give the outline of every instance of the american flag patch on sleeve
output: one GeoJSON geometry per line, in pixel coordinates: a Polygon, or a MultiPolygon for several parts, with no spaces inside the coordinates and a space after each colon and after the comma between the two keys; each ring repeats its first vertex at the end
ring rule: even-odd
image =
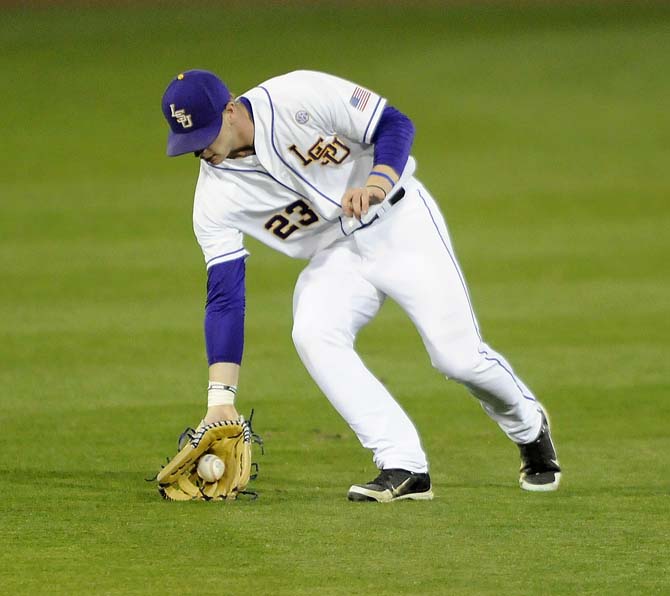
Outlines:
{"type": "Polygon", "coordinates": [[[361,111],[364,111],[371,95],[371,92],[365,89],[358,87],[356,87],[349,101],[350,104],[355,108],[361,111]]]}

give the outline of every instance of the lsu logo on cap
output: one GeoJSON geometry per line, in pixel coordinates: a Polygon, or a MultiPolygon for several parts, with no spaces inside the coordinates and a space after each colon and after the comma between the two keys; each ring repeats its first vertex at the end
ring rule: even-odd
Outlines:
{"type": "Polygon", "coordinates": [[[189,128],[193,126],[191,114],[186,114],[184,109],[175,110],[175,104],[170,104],[171,116],[177,120],[177,122],[181,124],[183,128],[189,128]]]}

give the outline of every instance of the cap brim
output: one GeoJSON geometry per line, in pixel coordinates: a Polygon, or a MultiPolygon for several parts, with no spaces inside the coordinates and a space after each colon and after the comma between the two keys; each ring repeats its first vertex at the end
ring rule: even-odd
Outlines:
{"type": "Polygon", "coordinates": [[[171,131],[168,133],[167,152],[167,156],[176,156],[203,150],[211,144],[217,137],[221,129],[222,119],[220,115],[217,120],[209,125],[191,132],[177,134],[171,131]]]}

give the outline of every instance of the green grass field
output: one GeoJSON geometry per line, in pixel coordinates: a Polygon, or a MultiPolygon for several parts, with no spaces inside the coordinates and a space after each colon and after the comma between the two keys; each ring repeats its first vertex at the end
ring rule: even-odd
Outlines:
{"type": "Polygon", "coordinates": [[[4,594],[511,594],[669,594],[669,462],[670,233],[670,6],[630,5],[448,8],[412,6],[371,7],[199,8],[194,5],[136,9],[4,9],[0,21],[2,160],[0,171],[0,473],[0,592],[4,594]],[[376,89],[416,121],[418,175],[441,201],[486,339],[504,354],[550,409],[565,480],[557,494],[525,494],[517,488],[517,452],[461,386],[447,382],[432,369],[417,334],[403,313],[391,302],[359,338],[360,352],[416,421],[431,459],[436,499],[427,503],[353,504],[344,499],[349,484],[374,477],[372,461],[305,373],[289,338],[292,287],[301,266],[249,240],[247,338],[239,407],[256,409],[256,426],[267,442],[254,503],[165,503],[145,478],[154,475],[185,425],[197,423],[204,409],[206,370],[202,333],[205,273],[190,221],[196,162],[164,158],[165,125],[158,105],[165,85],[176,72],[193,66],[218,71],[238,93],[267,77],[299,67],[330,71],[376,89]]]}

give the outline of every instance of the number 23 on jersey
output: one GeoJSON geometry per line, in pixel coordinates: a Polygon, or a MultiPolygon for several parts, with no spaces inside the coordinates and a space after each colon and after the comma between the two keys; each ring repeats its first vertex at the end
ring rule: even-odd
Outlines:
{"type": "Polygon", "coordinates": [[[283,240],[287,239],[293,233],[301,228],[316,223],[319,219],[317,215],[307,204],[304,200],[300,199],[292,203],[285,208],[283,212],[274,215],[265,223],[264,227],[278,237],[283,240]]]}

